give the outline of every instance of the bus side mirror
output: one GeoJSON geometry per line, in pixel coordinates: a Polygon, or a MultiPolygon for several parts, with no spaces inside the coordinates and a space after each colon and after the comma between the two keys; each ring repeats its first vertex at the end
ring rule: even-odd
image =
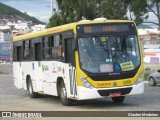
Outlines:
{"type": "Polygon", "coordinates": [[[78,48],[78,44],[77,40],[73,39],[72,42],[72,51],[76,51],[78,48]]]}

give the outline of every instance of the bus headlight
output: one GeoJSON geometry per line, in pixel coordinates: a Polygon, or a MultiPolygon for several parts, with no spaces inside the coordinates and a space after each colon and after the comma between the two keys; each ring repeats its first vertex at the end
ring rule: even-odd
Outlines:
{"type": "Polygon", "coordinates": [[[135,85],[136,85],[142,82],[143,77],[143,73],[140,73],[140,74],[136,82],[135,81],[135,85]]]}
{"type": "Polygon", "coordinates": [[[93,89],[94,88],[85,78],[81,77],[80,78],[84,86],[87,88],[93,89]]]}

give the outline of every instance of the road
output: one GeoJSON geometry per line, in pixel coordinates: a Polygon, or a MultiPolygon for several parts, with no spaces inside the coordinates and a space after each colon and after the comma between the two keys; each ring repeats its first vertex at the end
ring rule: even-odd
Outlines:
{"type": "Polygon", "coordinates": [[[62,105],[57,97],[49,96],[48,96],[41,98],[31,99],[27,91],[17,89],[14,85],[13,83],[13,79],[12,74],[1,74],[0,77],[0,107],[1,111],[159,111],[160,109],[160,86],[152,87],[150,87],[146,82],[145,87],[145,93],[141,95],[133,96],[127,96],[125,100],[122,104],[113,103],[111,99],[109,98],[94,100],[92,100],[82,101],[72,106],[64,106],[62,105]]]}

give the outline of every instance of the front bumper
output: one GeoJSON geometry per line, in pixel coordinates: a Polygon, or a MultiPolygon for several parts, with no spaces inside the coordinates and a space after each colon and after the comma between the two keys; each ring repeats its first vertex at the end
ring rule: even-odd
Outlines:
{"type": "Polygon", "coordinates": [[[111,92],[112,93],[121,92],[123,96],[124,95],[130,95],[143,94],[144,92],[144,82],[142,82],[137,85],[127,86],[123,87],[107,88],[95,88],[91,89],[80,86],[77,87],[78,91],[78,100],[96,99],[106,97],[108,96],[109,98],[111,92]]]}

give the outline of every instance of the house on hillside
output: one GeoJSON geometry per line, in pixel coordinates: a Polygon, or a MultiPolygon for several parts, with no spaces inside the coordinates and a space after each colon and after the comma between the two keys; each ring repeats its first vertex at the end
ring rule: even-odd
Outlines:
{"type": "Polygon", "coordinates": [[[144,57],[144,62],[147,63],[156,64],[160,63],[160,31],[158,29],[150,27],[151,26],[144,25],[142,24],[138,26],[138,34],[139,34],[143,49],[144,57]]]}
{"type": "Polygon", "coordinates": [[[158,29],[150,27],[151,26],[144,25],[142,24],[137,27],[138,29],[138,33],[140,37],[141,41],[143,45],[158,44],[160,44],[160,31],[158,29]]]}

